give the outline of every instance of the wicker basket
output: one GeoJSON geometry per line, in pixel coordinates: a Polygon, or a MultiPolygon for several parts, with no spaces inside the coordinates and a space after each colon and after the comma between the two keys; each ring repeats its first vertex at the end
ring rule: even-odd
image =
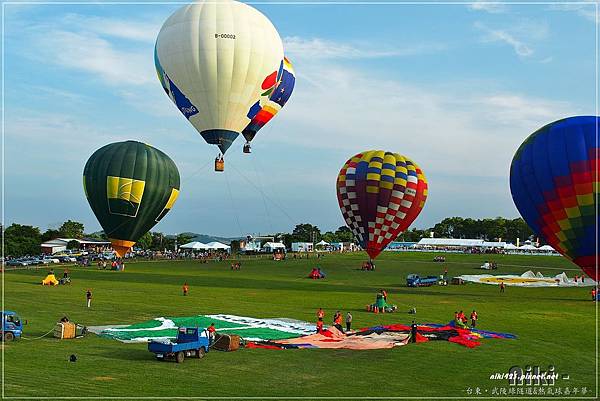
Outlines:
{"type": "Polygon", "coordinates": [[[234,351],[239,349],[241,339],[239,335],[216,334],[214,344],[213,342],[212,348],[217,350],[229,352],[227,351],[234,351]]]}

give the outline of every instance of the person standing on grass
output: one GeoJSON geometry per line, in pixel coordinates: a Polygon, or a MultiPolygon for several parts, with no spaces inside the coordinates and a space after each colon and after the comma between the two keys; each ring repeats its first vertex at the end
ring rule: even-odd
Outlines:
{"type": "Polygon", "coordinates": [[[211,323],[207,330],[209,334],[209,338],[211,343],[213,342],[215,338],[216,332],[215,324],[213,323],[211,323]]]}
{"type": "Polygon", "coordinates": [[[500,284],[500,293],[504,293],[505,291],[505,286],[504,281],[501,281],[500,284]]]}
{"type": "Polygon", "coordinates": [[[334,326],[341,332],[343,332],[341,312],[338,310],[335,315],[334,318],[334,326]]]}
{"type": "Polygon", "coordinates": [[[411,326],[411,333],[410,342],[415,343],[417,342],[417,325],[413,319],[411,326]]]}
{"type": "Polygon", "coordinates": [[[319,334],[323,332],[323,320],[321,319],[319,319],[316,324],[316,329],[317,334],[319,334]]]}
{"type": "Polygon", "coordinates": [[[597,292],[596,287],[593,287],[591,291],[592,299],[592,301],[596,301],[597,297],[597,292]]]}
{"type": "Polygon", "coordinates": [[[91,307],[92,293],[91,289],[88,288],[86,292],[87,308],[89,308],[91,307]]]}
{"type": "Polygon", "coordinates": [[[346,319],[345,318],[346,324],[346,330],[349,331],[351,330],[351,326],[353,318],[352,314],[349,312],[347,312],[346,319]]]}
{"type": "Polygon", "coordinates": [[[186,281],[182,287],[183,292],[183,296],[187,296],[189,289],[189,287],[186,281]]]}
{"type": "Polygon", "coordinates": [[[474,310],[473,310],[470,316],[471,322],[471,327],[474,328],[475,328],[476,324],[476,322],[478,318],[477,312],[474,310]]]}
{"type": "Polygon", "coordinates": [[[324,312],[322,308],[319,308],[318,312],[317,310],[317,315],[318,321],[323,321],[324,317],[324,312]]]}

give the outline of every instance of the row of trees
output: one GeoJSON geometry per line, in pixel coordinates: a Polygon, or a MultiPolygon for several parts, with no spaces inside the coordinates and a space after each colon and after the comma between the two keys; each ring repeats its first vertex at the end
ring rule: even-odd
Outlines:
{"type": "MultiPolygon", "coordinates": [[[[518,238],[524,240],[533,238],[534,233],[521,218],[507,219],[500,217],[493,219],[476,219],[457,217],[447,218],[436,224],[431,228],[421,230],[413,228],[399,235],[397,241],[415,242],[425,237],[429,237],[432,231],[435,237],[452,238],[466,238],[483,239],[489,241],[500,240],[514,241],[518,238]]],[[[57,229],[49,229],[42,233],[38,227],[17,224],[13,224],[4,230],[4,255],[19,256],[40,254],[40,243],[57,238],[69,238],[80,239],[86,237],[106,240],[104,233],[84,234],[84,225],[79,222],[68,220],[57,229]]],[[[297,225],[291,233],[281,233],[275,236],[289,248],[293,242],[312,242],[316,243],[323,240],[329,243],[336,242],[353,242],[353,235],[348,227],[340,227],[335,231],[328,231],[324,233],[315,225],[306,223],[297,225]]],[[[154,250],[175,249],[176,245],[181,245],[191,241],[193,237],[189,233],[174,235],[166,235],[160,232],[150,232],[142,236],[136,245],[145,250],[154,250]]]]}

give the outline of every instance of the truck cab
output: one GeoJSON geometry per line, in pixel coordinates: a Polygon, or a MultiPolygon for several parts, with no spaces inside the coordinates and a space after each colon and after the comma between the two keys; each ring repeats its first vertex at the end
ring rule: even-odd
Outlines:
{"type": "Polygon", "coordinates": [[[148,350],[154,353],[157,359],[162,360],[171,359],[175,359],[177,363],[183,362],[186,357],[193,356],[197,358],[203,358],[205,354],[209,351],[210,343],[208,331],[206,329],[179,327],[175,342],[171,341],[162,341],[152,340],[148,342],[148,350]]]}
{"type": "Polygon", "coordinates": [[[11,341],[17,338],[21,337],[23,327],[23,323],[19,316],[15,312],[6,310],[2,312],[2,322],[1,337],[2,341],[11,341]]]}

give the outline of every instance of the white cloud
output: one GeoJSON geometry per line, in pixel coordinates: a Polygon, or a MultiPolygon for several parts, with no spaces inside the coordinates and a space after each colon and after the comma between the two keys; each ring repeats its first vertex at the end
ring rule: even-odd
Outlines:
{"type": "Polygon", "coordinates": [[[475,11],[483,11],[494,14],[499,13],[503,13],[507,11],[506,4],[500,3],[494,3],[483,1],[476,1],[468,5],[468,8],[475,11]]]}
{"type": "Polygon", "coordinates": [[[421,54],[425,54],[444,50],[445,46],[441,44],[423,44],[400,48],[400,47],[373,49],[371,44],[353,43],[344,43],[318,38],[307,39],[295,36],[283,38],[286,53],[295,58],[326,59],[361,59],[411,56],[421,54]]]}
{"type": "Polygon", "coordinates": [[[593,0],[583,0],[589,2],[589,4],[553,4],[549,6],[549,10],[564,11],[569,11],[574,12],[578,15],[591,22],[600,23],[600,19],[597,19],[596,13],[596,9],[597,5],[593,0]]]}
{"type": "Polygon", "coordinates": [[[575,112],[575,108],[567,103],[536,98],[520,94],[463,88],[459,85],[435,90],[407,83],[379,78],[334,64],[303,66],[304,74],[316,80],[327,70],[327,87],[299,84],[285,110],[272,123],[276,126],[285,124],[286,130],[274,128],[279,135],[269,135],[268,141],[284,141],[290,144],[348,154],[370,148],[391,149],[411,156],[427,170],[435,173],[454,174],[458,177],[465,176],[504,177],[514,151],[526,136],[544,124],[575,112]]]}
{"type": "Polygon", "coordinates": [[[486,42],[502,42],[511,46],[514,50],[516,54],[522,57],[526,57],[531,56],[535,51],[528,45],[514,36],[514,35],[505,30],[499,29],[492,29],[480,22],[476,22],[475,27],[487,34],[481,39],[486,42]]]}
{"type": "Polygon", "coordinates": [[[64,67],[90,73],[100,78],[110,85],[117,86],[121,84],[136,85],[143,85],[156,82],[151,49],[146,52],[117,49],[112,43],[91,33],[85,32],[74,32],[63,30],[53,30],[37,36],[35,58],[54,63],[64,67]]]}
{"type": "Polygon", "coordinates": [[[92,17],[75,14],[68,14],[63,20],[64,24],[75,27],[89,32],[93,32],[99,35],[125,39],[136,41],[154,43],[160,29],[161,25],[160,21],[151,22],[98,17],[92,17]]]}

